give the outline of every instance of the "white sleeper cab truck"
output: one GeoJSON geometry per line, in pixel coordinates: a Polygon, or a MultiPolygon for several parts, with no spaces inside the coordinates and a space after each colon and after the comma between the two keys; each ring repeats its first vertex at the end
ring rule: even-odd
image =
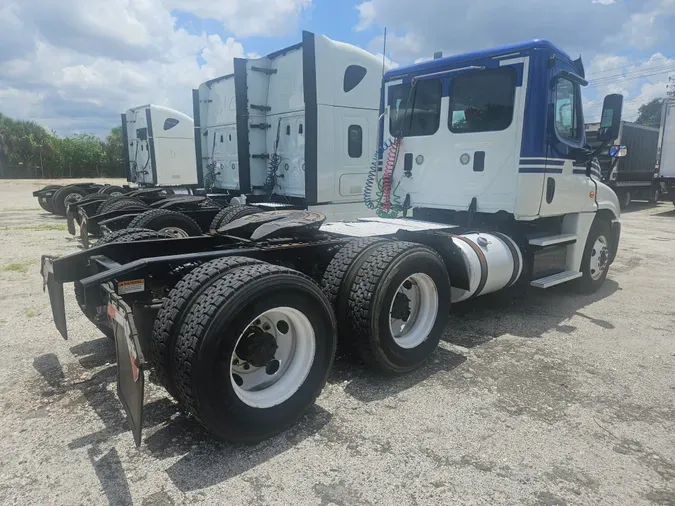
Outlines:
{"type": "MultiPolygon", "coordinates": [[[[195,160],[193,120],[184,114],[169,108],[155,105],[146,105],[130,109],[121,116],[125,174],[128,182],[135,183],[140,187],[185,186],[193,186],[199,183],[195,160]]],[[[49,185],[33,193],[41,207],[51,213],[68,217],[68,206],[79,204],[84,197],[96,195],[118,197],[134,190],[127,186],[107,185],[89,182],[66,185],[49,185]]]]}
{"type": "Polygon", "coordinates": [[[180,186],[199,185],[195,157],[194,128],[193,119],[178,111],[158,105],[145,105],[129,109],[121,116],[123,141],[125,146],[124,156],[127,179],[142,186],[180,186]]]}
{"type": "Polygon", "coordinates": [[[361,203],[366,173],[377,144],[378,110],[383,62],[363,49],[304,31],[302,42],[258,59],[235,59],[233,74],[206,82],[193,92],[198,166],[204,175],[205,186],[238,194],[245,194],[249,203],[273,203],[328,212],[333,218],[367,214],[361,203]]]}
{"type": "MultiPolygon", "coordinates": [[[[338,340],[374,371],[388,375],[405,374],[422,365],[437,347],[453,303],[464,301],[520,283],[542,288],[573,281],[583,293],[600,289],[616,253],[620,230],[618,198],[594,173],[594,151],[586,144],[580,87],[586,84],[583,65],[547,41],[535,41],[439,59],[387,72],[382,86],[382,156],[363,181],[365,205],[379,216],[329,223],[324,214],[309,210],[273,210],[236,218],[210,235],[178,239],[159,238],[123,231],[108,243],[63,257],[43,256],[41,267],[58,331],[68,338],[62,283],[75,282],[80,307],[100,329],[115,338],[118,360],[118,390],[137,444],[142,442],[144,370],[152,368],[158,380],[176,400],[217,438],[250,442],[273,436],[301,418],[320,394],[334,360],[338,340]]],[[[247,100],[249,104],[269,108],[240,117],[272,125],[255,133],[271,134],[273,141],[249,138],[250,154],[283,154],[274,184],[291,197],[320,201],[338,198],[343,165],[324,174],[322,150],[335,155],[339,147],[348,148],[348,127],[361,123],[364,135],[371,128],[356,111],[343,111],[333,105],[349,86],[339,87],[332,98],[322,99],[320,71],[311,92],[304,79],[304,103],[295,93],[284,103],[305,113],[269,117],[282,103],[247,100]],[[302,125],[307,138],[297,160],[275,141],[302,125]],[[323,194],[323,179],[333,181],[334,192],[323,194]],[[305,176],[291,174],[302,157],[305,176]],[[314,112],[306,99],[317,92],[314,112]],[[319,183],[314,187],[309,172],[311,166],[319,183]],[[324,127],[335,137],[323,137],[324,127]]],[[[623,97],[610,94],[604,101],[599,149],[605,149],[619,133],[623,97]]],[[[326,72],[344,73],[346,62],[328,58],[326,72]]],[[[326,40],[313,37],[317,69],[326,40]]],[[[247,77],[282,77],[282,73],[247,70],[247,77]]],[[[266,164],[250,183],[253,188],[264,179],[266,164]]]]}
{"type": "Polygon", "coordinates": [[[663,108],[658,149],[658,162],[657,169],[659,180],[663,189],[667,192],[669,200],[675,205],[675,98],[664,101],[663,108]]]}

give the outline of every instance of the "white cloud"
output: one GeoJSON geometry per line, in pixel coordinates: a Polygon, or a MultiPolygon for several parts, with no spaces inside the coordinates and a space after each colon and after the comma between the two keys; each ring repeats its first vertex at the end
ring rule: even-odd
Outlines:
{"type": "Polygon", "coordinates": [[[359,4],[355,7],[359,12],[359,19],[357,24],[355,28],[356,31],[362,31],[368,29],[372,24],[374,20],[375,16],[375,9],[374,5],[372,1],[367,1],[359,4]]]}
{"type": "MultiPolygon", "coordinates": [[[[0,101],[2,112],[13,117],[35,120],[61,134],[87,130],[102,135],[119,123],[119,114],[130,107],[147,103],[165,105],[192,115],[192,101],[191,90],[206,80],[232,72],[233,58],[251,56],[236,38],[221,39],[219,35],[193,34],[175,27],[175,19],[162,0],[109,0],[105,2],[90,2],[86,0],[64,0],[60,2],[40,2],[36,0],[16,0],[0,7],[0,42],[3,48],[0,57],[0,101]],[[203,61],[201,66],[197,60],[199,55],[203,61]]],[[[265,2],[271,12],[282,12],[307,1],[265,2]]],[[[262,10],[261,0],[254,2],[262,10]]]]}
{"type": "Polygon", "coordinates": [[[294,28],[297,16],[303,10],[311,5],[312,0],[191,0],[187,2],[183,0],[163,0],[164,5],[169,9],[190,12],[200,17],[215,19],[222,22],[227,30],[239,37],[256,35],[263,36],[284,35],[294,28]]]}

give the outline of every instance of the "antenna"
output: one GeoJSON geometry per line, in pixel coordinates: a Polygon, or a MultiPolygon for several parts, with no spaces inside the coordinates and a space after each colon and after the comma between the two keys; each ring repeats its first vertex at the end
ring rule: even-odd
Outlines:
{"type": "Polygon", "coordinates": [[[384,30],[383,45],[382,67],[382,75],[384,79],[384,77],[386,64],[386,53],[387,33],[387,29],[385,26],[384,30]]]}

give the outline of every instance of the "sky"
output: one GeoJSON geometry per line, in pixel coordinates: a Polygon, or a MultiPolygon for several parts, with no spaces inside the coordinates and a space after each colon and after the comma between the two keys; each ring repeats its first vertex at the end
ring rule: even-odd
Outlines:
{"type": "Polygon", "coordinates": [[[162,104],[192,115],[191,90],[204,81],[232,72],[234,57],[257,57],[300,41],[303,29],[356,45],[381,56],[385,26],[389,34],[386,55],[391,65],[404,65],[430,58],[436,50],[448,55],[535,38],[546,38],[576,57],[582,55],[591,84],[583,94],[587,121],[598,119],[604,94],[621,92],[625,98],[624,119],[635,120],[639,105],[665,95],[668,77],[675,74],[675,0],[433,0],[134,0],[0,0],[0,111],[10,117],[34,120],[62,136],[86,131],[104,137],[119,121],[119,114],[129,108],[148,103],[162,104]]]}

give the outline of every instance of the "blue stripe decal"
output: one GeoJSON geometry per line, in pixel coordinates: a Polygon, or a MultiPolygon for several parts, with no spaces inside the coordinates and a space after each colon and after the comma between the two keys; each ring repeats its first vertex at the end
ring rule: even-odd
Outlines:
{"type": "Polygon", "coordinates": [[[560,168],[528,167],[519,167],[519,173],[541,173],[558,174],[562,174],[564,169],[560,168]]]}
{"type": "Polygon", "coordinates": [[[573,169],[573,174],[584,175],[586,174],[586,169],[573,169]]]}
{"type": "Polygon", "coordinates": [[[530,159],[532,160],[522,159],[520,161],[520,165],[545,165],[562,166],[565,164],[565,160],[556,160],[541,158],[543,159],[530,159]]]}

